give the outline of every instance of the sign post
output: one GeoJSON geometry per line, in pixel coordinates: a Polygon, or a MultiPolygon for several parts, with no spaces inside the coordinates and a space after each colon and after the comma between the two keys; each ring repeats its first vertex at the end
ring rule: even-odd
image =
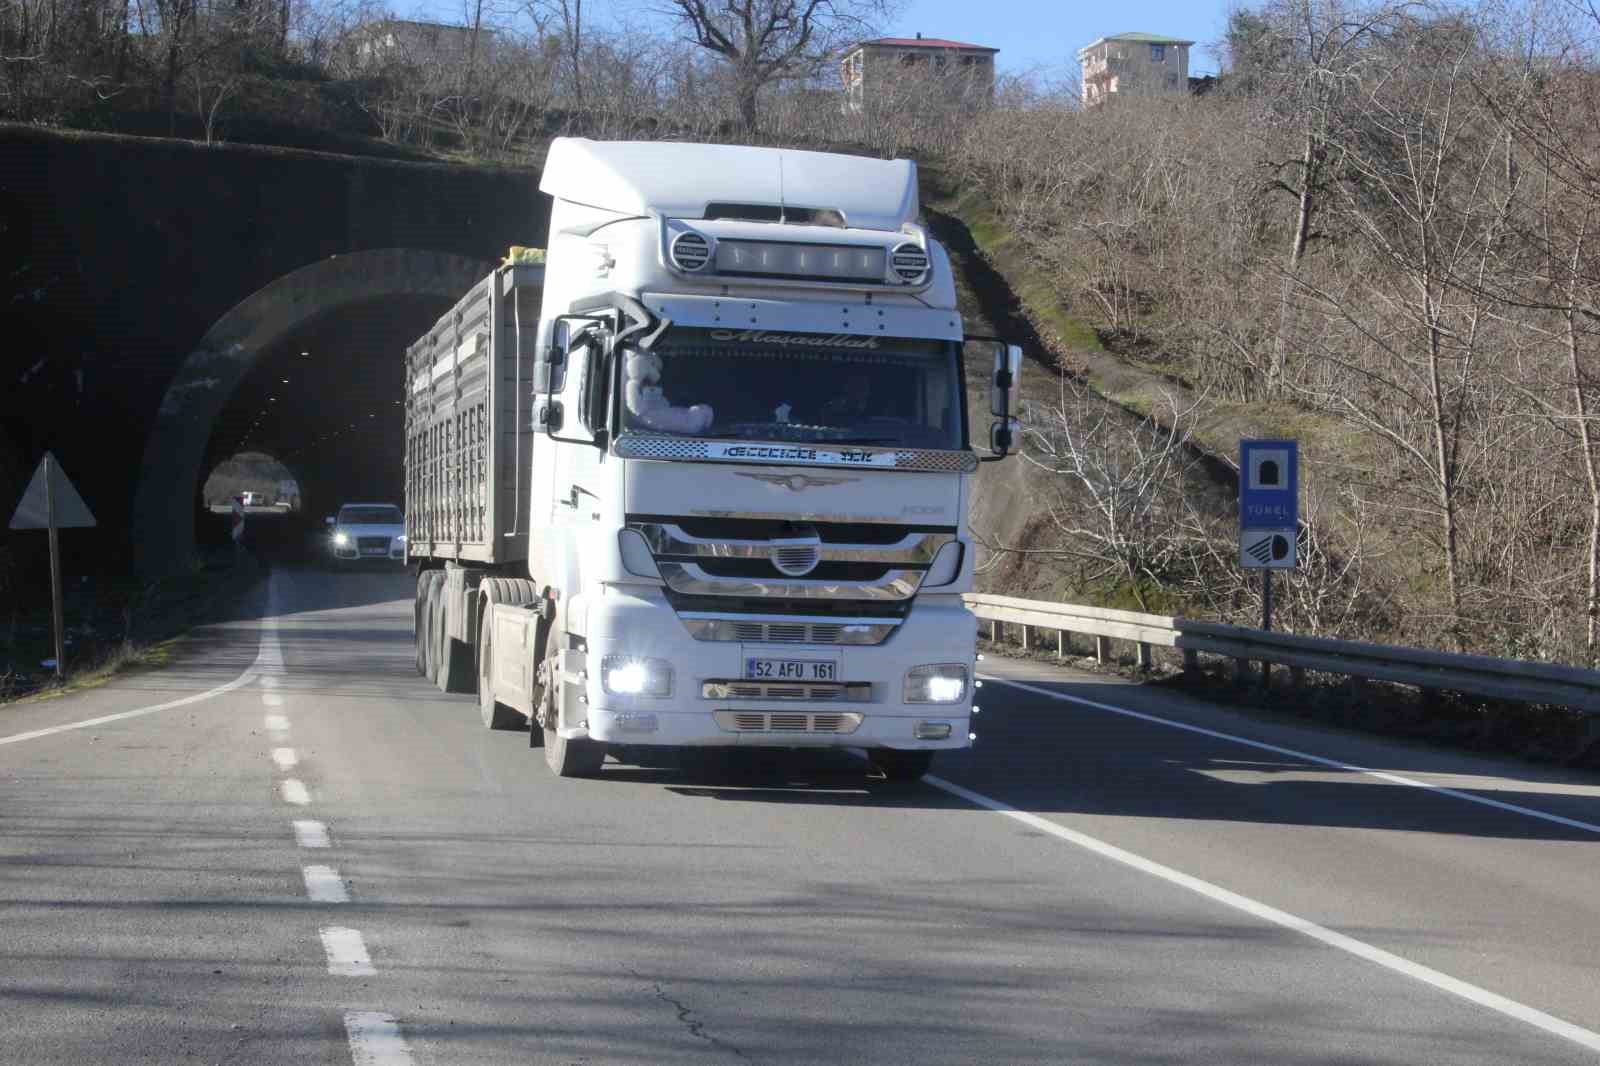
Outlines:
{"type": "Polygon", "coordinates": [[[35,472],[10,522],[11,530],[47,529],[49,547],[55,657],[54,664],[57,677],[64,678],[64,615],[58,530],[62,528],[83,528],[96,526],[96,522],[80,495],[61,470],[52,453],[47,452],[35,472]]]}
{"type": "MultiPolygon", "coordinates": [[[[1242,568],[1262,570],[1263,630],[1270,630],[1272,623],[1272,570],[1293,570],[1297,564],[1296,548],[1298,523],[1298,444],[1292,440],[1241,440],[1239,466],[1240,487],[1239,500],[1240,560],[1242,568]]],[[[1263,663],[1263,682],[1268,678],[1268,667],[1263,663]]]]}

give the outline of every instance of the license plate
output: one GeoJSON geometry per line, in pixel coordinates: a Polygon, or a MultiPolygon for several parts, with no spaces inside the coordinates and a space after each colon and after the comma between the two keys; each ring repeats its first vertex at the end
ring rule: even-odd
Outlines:
{"type": "Polygon", "coordinates": [[[365,556],[386,556],[389,552],[384,548],[363,548],[360,553],[365,556]]]}
{"type": "Polygon", "coordinates": [[[834,682],[837,678],[837,662],[829,660],[797,660],[758,658],[747,658],[745,662],[745,679],[761,680],[819,682],[834,682]]]}

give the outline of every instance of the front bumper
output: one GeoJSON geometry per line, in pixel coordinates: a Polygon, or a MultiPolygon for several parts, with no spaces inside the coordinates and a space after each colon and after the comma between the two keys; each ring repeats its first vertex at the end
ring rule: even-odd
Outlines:
{"type": "Polygon", "coordinates": [[[586,719],[588,736],[602,742],[634,745],[929,749],[957,749],[969,747],[969,719],[975,682],[975,618],[957,596],[923,594],[891,637],[880,645],[757,644],[695,640],[657,590],[605,585],[602,594],[586,602],[586,668],[578,706],[570,710],[567,721],[586,719]],[[704,698],[705,682],[741,680],[747,657],[836,660],[838,682],[871,685],[868,698],[802,699],[704,698]],[[606,655],[657,658],[673,665],[673,688],[667,697],[618,695],[604,690],[599,675],[606,655]],[[903,701],[905,676],[913,667],[937,663],[965,664],[969,681],[962,701],[943,704],[908,704],[903,701]],[[949,723],[949,737],[941,740],[918,739],[914,731],[921,722],[949,723]],[[859,714],[859,725],[849,732],[826,729],[839,716],[848,724],[859,714]],[[742,723],[764,722],[761,728],[737,728],[735,715],[743,713],[742,723]]]}

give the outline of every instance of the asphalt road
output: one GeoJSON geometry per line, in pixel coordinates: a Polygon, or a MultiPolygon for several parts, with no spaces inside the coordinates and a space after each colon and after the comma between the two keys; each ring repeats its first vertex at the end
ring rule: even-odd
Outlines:
{"type": "Polygon", "coordinates": [[[472,697],[443,696],[414,675],[407,576],[278,570],[256,620],[203,630],[178,666],[64,700],[0,709],[0,1063],[917,1063],[1563,1063],[1600,1061],[1599,778],[1463,757],[1232,713],[1153,690],[1029,665],[990,662],[976,749],[940,764],[934,783],[889,788],[848,755],[792,756],[698,771],[608,763],[599,781],[558,781],[522,734],[485,732],[472,697]]]}

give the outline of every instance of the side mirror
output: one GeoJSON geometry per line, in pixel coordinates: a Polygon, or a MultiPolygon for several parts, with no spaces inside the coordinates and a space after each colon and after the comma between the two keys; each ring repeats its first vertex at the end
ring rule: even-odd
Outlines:
{"type": "Polygon", "coordinates": [[[1016,448],[1021,434],[1021,422],[1013,417],[996,421],[991,425],[990,448],[995,458],[1003,458],[1016,448]]]}
{"type": "Polygon", "coordinates": [[[1017,407],[1020,378],[1022,351],[1021,346],[1009,344],[996,344],[991,391],[991,414],[997,419],[1010,420],[1017,407]]]}
{"type": "Polygon", "coordinates": [[[330,527],[335,525],[336,521],[335,517],[330,516],[325,518],[325,525],[330,526],[330,527]]]}

